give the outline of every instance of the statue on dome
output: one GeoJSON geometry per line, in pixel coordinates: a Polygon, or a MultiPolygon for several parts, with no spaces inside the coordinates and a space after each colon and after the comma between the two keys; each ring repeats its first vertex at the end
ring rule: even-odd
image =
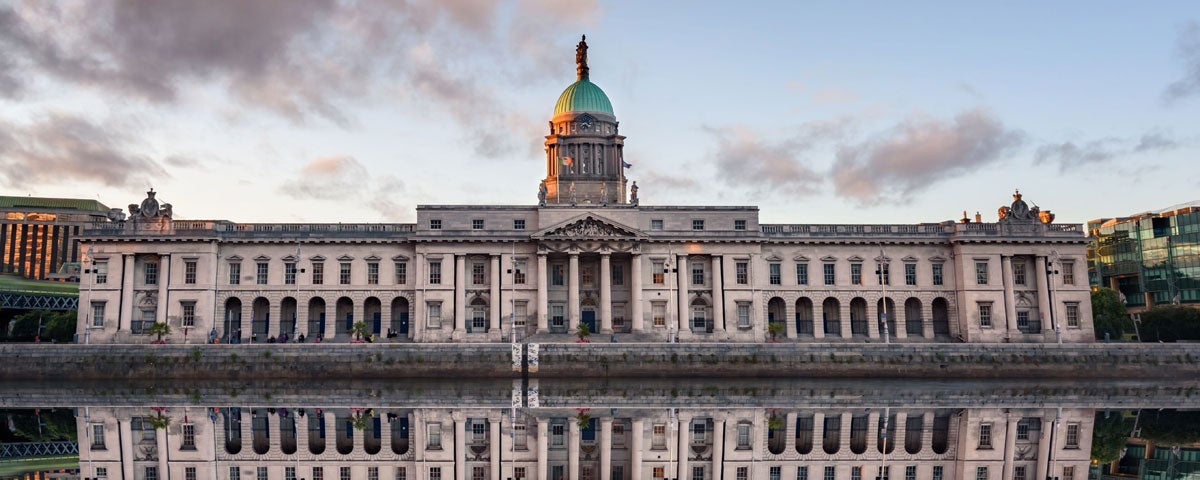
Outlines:
{"type": "Polygon", "coordinates": [[[160,204],[155,197],[156,193],[152,188],[147,192],[147,197],[139,204],[130,204],[128,208],[131,220],[144,220],[160,218],[165,218],[170,219],[173,214],[171,204],[166,203],[160,204]]]}
{"type": "Polygon", "coordinates": [[[600,194],[600,201],[602,205],[607,205],[608,201],[608,183],[604,181],[601,185],[600,194]]]}
{"type": "Polygon", "coordinates": [[[630,196],[629,203],[634,206],[636,206],[639,204],[638,195],[638,187],[635,180],[633,181],[630,190],[630,196]]]}
{"type": "Polygon", "coordinates": [[[580,79],[588,78],[589,70],[587,63],[587,52],[586,35],[583,35],[581,40],[577,46],[576,62],[577,64],[577,73],[580,79]]]}
{"type": "Polygon", "coordinates": [[[538,198],[539,206],[546,206],[547,188],[546,183],[543,179],[539,185],[538,198]]]}

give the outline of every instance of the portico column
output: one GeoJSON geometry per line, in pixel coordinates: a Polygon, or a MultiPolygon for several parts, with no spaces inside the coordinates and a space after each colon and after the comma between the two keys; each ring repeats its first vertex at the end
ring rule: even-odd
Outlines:
{"type": "Polygon", "coordinates": [[[643,435],[644,425],[644,421],[640,419],[636,419],[631,422],[631,480],[642,480],[643,435]]]}
{"type": "Polygon", "coordinates": [[[612,417],[605,417],[600,419],[600,430],[599,434],[600,440],[600,479],[607,479],[611,478],[611,452],[612,448],[611,433],[613,421],[612,417]]]}
{"type": "Polygon", "coordinates": [[[567,277],[569,287],[568,304],[569,317],[567,327],[570,332],[580,321],[580,294],[579,267],[579,255],[576,251],[569,254],[568,278],[567,277]]]}
{"type": "Polygon", "coordinates": [[[712,279],[713,313],[714,333],[719,337],[724,337],[725,331],[725,310],[723,294],[723,257],[719,256],[712,256],[712,279]]]}
{"type": "Polygon", "coordinates": [[[641,253],[633,253],[631,260],[631,302],[632,332],[640,332],[644,329],[642,280],[643,274],[641,264],[641,253]]]}
{"type": "Polygon", "coordinates": [[[677,295],[677,303],[676,328],[678,332],[682,333],[687,324],[686,320],[688,308],[688,291],[687,287],[688,263],[688,255],[678,255],[676,265],[677,295]]]}
{"type": "Polygon", "coordinates": [[[579,479],[580,430],[578,422],[573,419],[568,420],[569,427],[568,440],[567,444],[568,450],[568,479],[579,479]]]}
{"type": "Polygon", "coordinates": [[[423,340],[423,335],[426,322],[425,286],[427,285],[426,260],[424,253],[416,253],[413,265],[413,277],[412,282],[415,287],[413,310],[413,318],[410,319],[410,333],[411,337],[415,342],[419,342],[423,340]]]}
{"type": "MultiPolygon", "coordinates": [[[[537,333],[545,333],[548,328],[548,294],[547,290],[549,281],[548,274],[547,258],[546,254],[539,252],[537,256],[538,284],[537,282],[537,333]]],[[[541,456],[539,460],[541,463],[541,456]]]]}
{"type": "Polygon", "coordinates": [[[131,420],[118,420],[118,428],[123,445],[121,446],[120,453],[121,465],[124,479],[134,479],[133,453],[134,446],[131,427],[131,420]]]}
{"type": "Polygon", "coordinates": [[[1002,474],[1004,479],[1012,478],[1013,468],[1013,455],[1015,451],[1015,442],[1016,438],[1017,422],[1010,413],[1006,415],[1006,432],[1003,459],[1003,467],[1002,474]]]}
{"type": "MultiPolygon", "coordinates": [[[[602,252],[600,258],[600,333],[605,334],[611,334],[613,330],[612,328],[611,309],[611,254],[607,252],[602,252]]],[[[608,478],[604,476],[600,478],[608,478]]]]}
{"type": "Polygon", "coordinates": [[[491,255],[491,263],[489,299],[489,332],[495,334],[500,333],[500,320],[503,303],[500,297],[501,293],[501,279],[500,270],[501,268],[500,255],[491,255]]]}
{"type": "Polygon", "coordinates": [[[465,419],[461,414],[453,414],[454,430],[454,437],[455,446],[453,462],[454,464],[454,474],[456,480],[465,480],[466,476],[465,465],[466,446],[465,419]]]}
{"type": "Polygon", "coordinates": [[[548,427],[547,420],[543,419],[537,419],[537,479],[548,479],[548,427]]]}
{"type": "Polygon", "coordinates": [[[686,415],[681,412],[678,417],[677,442],[677,469],[675,478],[680,479],[684,479],[689,477],[688,472],[689,468],[688,464],[689,438],[690,434],[689,427],[692,419],[692,415],[686,415]]]}
{"type": "Polygon", "coordinates": [[[134,255],[130,254],[123,256],[122,281],[122,286],[121,295],[123,306],[119,314],[119,318],[118,331],[123,327],[130,327],[132,323],[134,304],[133,292],[134,280],[134,255]]]}
{"type": "Polygon", "coordinates": [[[1002,279],[1004,299],[1006,334],[1005,338],[1016,338],[1019,333],[1017,329],[1016,316],[1015,300],[1013,288],[1013,279],[1012,260],[1010,255],[1004,255],[1002,258],[1002,279]]]}
{"type": "Polygon", "coordinates": [[[726,421],[723,417],[719,419],[714,419],[714,431],[712,464],[711,471],[713,472],[710,478],[718,479],[721,478],[721,468],[723,464],[723,459],[725,448],[725,440],[727,435],[726,426],[726,421]]]}
{"type": "Polygon", "coordinates": [[[1053,422],[1049,417],[1043,417],[1041,428],[1041,436],[1039,440],[1038,447],[1036,471],[1036,479],[1044,479],[1051,474],[1048,470],[1049,458],[1051,448],[1050,441],[1053,422]]]}
{"type": "Polygon", "coordinates": [[[159,270],[157,301],[155,318],[157,322],[168,323],[168,285],[170,277],[170,255],[164,254],[160,255],[159,270]]]}
{"type": "Polygon", "coordinates": [[[465,292],[465,261],[466,259],[464,255],[455,255],[455,262],[454,293],[454,306],[453,333],[455,338],[460,338],[465,330],[466,317],[465,292]]]}
{"type": "Polygon", "coordinates": [[[1037,291],[1037,296],[1040,326],[1042,332],[1047,334],[1053,331],[1053,326],[1050,321],[1050,312],[1049,289],[1046,263],[1048,257],[1040,255],[1035,258],[1035,279],[1033,284],[1038,286],[1037,291]]]}
{"type": "Polygon", "coordinates": [[[499,480],[503,477],[501,475],[500,454],[502,437],[500,432],[501,424],[500,426],[501,415],[497,415],[489,416],[490,434],[489,446],[490,446],[490,475],[492,480],[499,480]]]}

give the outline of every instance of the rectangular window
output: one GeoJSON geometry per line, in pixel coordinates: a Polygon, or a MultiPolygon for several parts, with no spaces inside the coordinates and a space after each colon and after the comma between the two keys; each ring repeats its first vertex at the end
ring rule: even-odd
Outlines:
{"type": "Polygon", "coordinates": [[[991,302],[980,302],[978,305],[979,323],[981,327],[987,328],[992,326],[991,321],[991,302]]]}
{"type": "Polygon", "coordinates": [[[292,285],[296,284],[296,276],[297,270],[295,262],[285,262],[284,266],[285,268],[285,279],[284,283],[288,285],[292,285]]]}
{"type": "Polygon", "coordinates": [[[781,285],[781,264],[777,263],[771,263],[767,266],[769,267],[769,283],[772,285],[781,285]]]}
{"type": "Polygon", "coordinates": [[[1011,263],[1012,265],[1014,284],[1017,285],[1027,285],[1025,262],[1015,261],[1011,263]]]}
{"type": "Polygon", "coordinates": [[[285,469],[285,480],[296,480],[296,466],[286,466],[285,469]]]}
{"type": "Polygon", "coordinates": [[[1031,419],[1023,419],[1017,423],[1016,440],[1021,441],[1028,441],[1030,438],[1029,434],[1030,430],[1030,426],[1032,421],[1031,419]]]}
{"type": "Polygon", "coordinates": [[[1063,472],[1061,480],[1074,480],[1075,466],[1063,466],[1063,472]]]}
{"type": "Polygon", "coordinates": [[[197,272],[197,262],[192,260],[188,260],[184,262],[185,269],[184,274],[184,284],[196,284],[197,272]]]}
{"type": "Polygon", "coordinates": [[[131,332],[137,334],[147,333],[145,332],[150,326],[156,322],[156,310],[148,308],[141,310],[140,321],[136,318],[131,324],[131,332]]]}
{"type": "Polygon", "coordinates": [[[484,229],[484,220],[482,219],[473,219],[472,222],[472,229],[475,230],[480,230],[484,229]]]}
{"type": "Polygon", "coordinates": [[[835,480],[835,466],[824,466],[823,480],[835,480]]]}
{"type": "Polygon", "coordinates": [[[91,450],[106,450],[104,426],[101,424],[91,424],[91,450]]]}
{"type": "Polygon", "coordinates": [[[551,285],[556,286],[561,286],[565,285],[565,267],[562,263],[551,264],[551,285]]]}
{"type": "Polygon", "coordinates": [[[823,269],[824,285],[835,285],[836,281],[835,264],[831,263],[825,263],[823,265],[823,269]]]}
{"type": "Polygon", "coordinates": [[[256,283],[260,285],[265,285],[268,283],[269,265],[267,262],[256,262],[256,283]]]}
{"type": "Polygon", "coordinates": [[[402,466],[397,466],[395,472],[395,476],[394,480],[408,480],[406,467],[402,466]]]}
{"type": "Polygon", "coordinates": [[[442,227],[442,221],[439,219],[430,219],[429,222],[429,228],[432,230],[440,230],[442,227]]]}
{"type": "Polygon", "coordinates": [[[197,480],[197,474],[196,467],[185,467],[185,480],[197,480]]]}
{"type": "Polygon", "coordinates": [[[522,285],[526,283],[526,265],[524,261],[513,261],[513,283],[518,285],[522,285]]]}
{"type": "Polygon", "coordinates": [[[877,279],[880,285],[891,285],[890,280],[890,263],[877,263],[877,267],[876,271],[877,279]]]}
{"type": "Polygon", "coordinates": [[[158,263],[147,263],[143,265],[144,280],[144,284],[149,285],[157,285],[158,281],[158,263]]]}
{"type": "Polygon", "coordinates": [[[402,285],[407,283],[407,262],[395,262],[394,265],[395,280],[395,284],[402,285]]]}
{"type": "Polygon", "coordinates": [[[703,219],[693,219],[692,222],[692,230],[704,230],[705,228],[703,219]]]}
{"type": "Polygon", "coordinates": [[[339,270],[339,284],[345,285],[349,285],[351,281],[352,266],[350,262],[341,262],[339,270]]]}
{"type": "Polygon", "coordinates": [[[851,263],[851,285],[862,285],[862,263],[851,263]]]}
{"type": "Polygon", "coordinates": [[[652,219],[650,225],[651,230],[664,230],[664,224],[662,219],[652,219]]]}
{"type": "Polygon", "coordinates": [[[1075,285],[1074,262],[1072,261],[1061,261],[1062,275],[1062,280],[1064,285],[1075,285]]]}
{"type": "Polygon", "coordinates": [[[144,480],[158,480],[158,470],[156,466],[146,466],[144,472],[144,480]]]}
{"type": "Polygon", "coordinates": [[[750,328],[750,304],[746,302],[738,302],[737,307],[738,328],[750,328]]]}
{"type": "Polygon", "coordinates": [[[988,282],[988,262],[984,261],[979,261],[975,263],[976,277],[976,281],[977,285],[986,285],[988,282]]]}
{"type": "Polygon", "coordinates": [[[653,467],[652,472],[652,477],[656,479],[660,479],[665,478],[665,471],[664,467],[653,467]]]}
{"type": "Polygon", "coordinates": [[[931,265],[932,273],[932,283],[936,286],[940,286],[944,284],[943,275],[943,264],[939,263],[936,263],[931,265]]]}
{"type": "Polygon", "coordinates": [[[851,480],[862,480],[862,466],[851,466],[851,480]]]}
{"type": "Polygon", "coordinates": [[[379,284],[379,262],[369,262],[367,265],[367,283],[371,285],[375,285],[379,284]]]}
{"type": "Polygon", "coordinates": [[[665,435],[666,431],[666,424],[654,424],[652,427],[652,449],[661,449],[666,447],[666,439],[665,435]]]}
{"type": "Polygon", "coordinates": [[[693,306],[692,327],[695,330],[704,330],[707,326],[707,307],[701,305],[693,306]]]}
{"type": "Polygon", "coordinates": [[[182,440],[181,449],[188,450],[196,450],[195,439],[195,424],[187,423],[182,425],[182,440]]]}
{"type": "Polygon", "coordinates": [[[95,278],[94,283],[99,285],[100,284],[107,284],[108,262],[106,261],[93,261],[93,273],[95,273],[95,278]]]}
{"type": "Polygon", "coordinates": [[[513,424],[513,441],[515,450],[523,451],[527,449],[528,440],[527,429],[526,425],[522,423],[513,424]]]}
{"type": "Polygon", "coordinates": [[[736,448],[741,449],[746,449],[750,448],[750,431],[751,425],[748,423],[739,423],[737,426],[736,448]]]}
{"type": "Polygon", "coordinates": [[[745,230],[747,229],[747,225],[746,220],[734,220],[734,229],[737,230],[745,230]]]}
{"type": "Polygon", "coordinates": [[[1068,327],[1080,327],[1079,312],[1079,304],[1072,302],[1065,303],[1066,315],[1066,322],[1068,327]]]}
{"type": "Polygon", "coordinates": [[[1071,423],[1066,426],[1065,448],[1070,449],[1079,449],[1079,440],[1080,424],[1076,423],[1071,423]]]}
{"type": "Polygon", "coordinates": [[[429,276],[428,280],[429,284],[441,284],[441,261],[429,261],[429,276]]]}
{"type": "Polygon", "coordinates": [[[580,281],[583,286],[593,286],[595,282],[595,268],[591,265],[584,265],[580,267],[580,281]]]}
{"type": "Polygon", "coordinates": [[[471,476],[472,480],[484,480],[486,473],[486,468],[481,466],[472,466],[472,474],[471,476]]]}
{"type": "Polygon", "coordinates": [[[181,311],[182,327],[195,327],[195,319],[196,301],[181,301],[181,311]]]}
{"type": "Polygon", "coordinates": [[[514,219],[513,224],[513,229],[516,230],[525,230],[526,228],[526,223],[524,219],[514,219]]]}
{"type": "Polygon", "coordinates": [[[1013,475],[1013,480],[1027,480],[1026,471],[1026,466],[1014,466],[1013,475]]]}
{"type": "Polygon", "coordinates": [[[518,327],[525,327],[528,315],[527,310],[528,309],[526,301],[515,301],[513,305],[514,309],[513,314],[513,324],[518,327]]]}
{"type": "Polygon", "coordinates": [[[655,284],[665,284],[665,262],[661,261],[654,261],[652,264],[652,282],[655,284]]]}
{"type": "Polygon", "coordinates": [[[748,480],[748,467],[741,466],[736,468],[735,473],[735,480],[748,480]]]}
{"type": "Polygon", "coordinates": [[[691,271],[692,275],[691,284],[694,285],[705,285],[705,277],[704,264],[699,262],[694,262],[691,266],[691,271]]]}
{"type": "Polygon", "coordinates": [[[442,425],[439,423],[429,423],[427,426],[427,449],[440,450],[441,448],[441,431],[442,425]]]}
{"type": "Polygon", "coordinates": [[[740,285],[748,285],[748,262],[735,262],[735,282],[740,285]]]}
{"type": "Polygon", "coordinates": [[[623,265],[619,264],[615,264],[610,266],[611,272],[611,282],[613,286],[624,286],[624,280],[623,265]]]}
{"type": "Polygon", "coordinates": [[[905,480],[916,480],[916,465],[907,465],[905,468],[905,480]]]}
{"type": "MultiPolygon", "coordinates": [[[[625,480],[623,466],[619,465],[613,465],[611,471],[611,480],[625,480]]],[[[519,478],[524,478],[523,476],[519,478]]]]}
{"type": "Polygon", "coordinates": [[[692,466],[692,480],[705,480],[705,468],[702,466],[692,466]]]}
{"type": "Polygon", "coordinates": [[[796,480],[809,480],[808,471],[808,466],[799,466],[797,469],[797,473],[796,480]]]}
{"type": "Polygon", "coordinates": [[[944,470],[943,466],[939,465],[932,466],[932,471],[931,480],[944,480],[944,470]]]}
{"type": "Polygon", "coordinates": [[[656,327],[665,327],[666,323],[665,316],[665,302],[652,302],[652,313],[653,325],[656,327]]]}
{"type": "Polygon", "coordinates": [[[781,480],[781,466],[769,466],[769,480],[781,480]]]}
{"type": "Polygon", "coordinates": [[[312,285],[322,285],[324,282],[324,262],[313,262],[312,267],[312,285]]]}
{"type": "Polygon", "coordinates": [[[808,263],[796,263],[796,279],[797,285],[808,285],[809,282],[808,277],[808,263]]]}
{"type": "MultiPolygon", "coordinates": [[[[318,466],[313,468],[312,473],[313,480],[323,480],[323,467],[318,466]]],[[[232,469],[237,467],[231,467],[232,469]]]]}
{"type": "MultiPolygon", "coordinates": [[[[257,476],[257,480],[268,480],[268,468],[264,466],[261,466],[256,469],[257,476]]],[[[349,480],[349,476],[348,467],[342,467],[344,471],[342,480],[349,480]]]]}
{"type": "Polygon", "coordinates": [[[485,265],[481,262],[472,262],[471,268],[472,282],[473,285],[483,285],[487,283],[485,280],[485,265]]]}
{"type": "MultiPolygon", "coordinates": [[[[351,480],[351,471],[350,467],[339,467],[339,476],[340,480],[351,480]]],[[[264,467],[259,467],[264,471],[267,469],[264,467]]],[[[268,480],[264,477],[258,480],[268,480]]]]}
{"type": "Polygon", "coordinates": [[[977,467],[976,474],[976,480],[988,480],[988,467],[984,466],[979,466],[981,467],[977,467]]]}
{"type": "Polygon", "coordinates": [[[429,480],[442,480],[441,471],[441,467],[429,467],[429,480]]]}
{"type": "Polygon", "coordinates": [[[978,448],[983,449],[992,449],[992,440],[991,431],[992,425],[989,423],[980,424],[978,439],[978,448]]]}
{"type": "MultiPolygon", "coordinates": [[[[1023,310],[1017,312],[1017,327],[1022,331],[1029,329],[1029,312],[1023,310]]],[[[1032,331],[1027,333],[1033,333],[1032,331]]]]}
{"type": "Polygon", "coordinates": [[[914,263],[905,263],[905,285],[911,286],[915,286],[917,283],[916,277],[917,265],[914,263]]]}
{"type": "Polygon", "coordinates": [[[441,326],[441,319],[442,315],[441,308],[441,301],[431,301],[427,303],[427,323],[429,327],[440,328],[441,326]]]}
{"type": "Polygon", "coordinates": [[[550,445],[560,447],[564,445],[565,431],[566,426],[562,423],[555,423],[550,426],[550,445]]]}
{"type": "MultiPolygon", "coordinates": [[[[229,466],[229,480],[240,480],[240,468],[237,466],[229,466]]],[[[316,471],[314,469],[314,480],[321,480],[316,471]]]]}
{"type": "Polygon", "coordinates": [[[555,305],[550,305],[551,312],[550,313],[550,317],[551,327],[558,328],[565,328],[565,306],[560,304],[555,305]]]}
{"type": "Polygon", "coordinates": [[[92,312],[91,327],[103,327],[105,314],[106,302],[101,301],[97,302],[92,302],[92,312]]]}

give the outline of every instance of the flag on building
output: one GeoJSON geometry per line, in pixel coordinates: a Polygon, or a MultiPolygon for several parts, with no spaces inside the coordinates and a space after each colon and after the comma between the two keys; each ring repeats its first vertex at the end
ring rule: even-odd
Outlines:
{"type": "Polygon", "coordinates": [[[571,157],[560,157],[560,160],[564,166],[571,166],[573,163],[573,158],[571,157]]]}
{"type": "Polygon", "coordinates": [[[627,169],[632,167],[633,165],[628,163],[623,160],[621,161],[622,167],[627,169]]]}

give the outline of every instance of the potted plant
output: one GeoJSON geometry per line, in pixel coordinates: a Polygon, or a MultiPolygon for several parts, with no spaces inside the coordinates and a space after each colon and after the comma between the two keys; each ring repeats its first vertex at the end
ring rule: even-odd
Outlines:
{"type": "Polygon", "coordinates": [[[784,333],[785,328],[782,323],[774,322],[770,322],[768,325],[767,331],[770,337],[770,341],[775,342],[780,335],[784,333]]]}
{"type": "Polygon", "coordinates": [[[151,343],[156,344],[163,344],[167,343],[162,337],[171,333],[171,328],[167,323],[161,322],[155,322],[145,330],[147,334],[156,335],[156,340],[151,343]]]}
{"type": "Polygon", "coordinates": [[[362,343],[369,340],[370,336],[370,332],[366,323],[362,321],[353,323],[351,331],[354,339],[353,343],[362,343]]]}
{"type": "Polygon", "coordinates": [[[576,326],[576,335],[578,338],[577,343],[589,343],[590,341],[588,338],[591,334],[589,326],[585,323],[581,322],[576,326]]]}

